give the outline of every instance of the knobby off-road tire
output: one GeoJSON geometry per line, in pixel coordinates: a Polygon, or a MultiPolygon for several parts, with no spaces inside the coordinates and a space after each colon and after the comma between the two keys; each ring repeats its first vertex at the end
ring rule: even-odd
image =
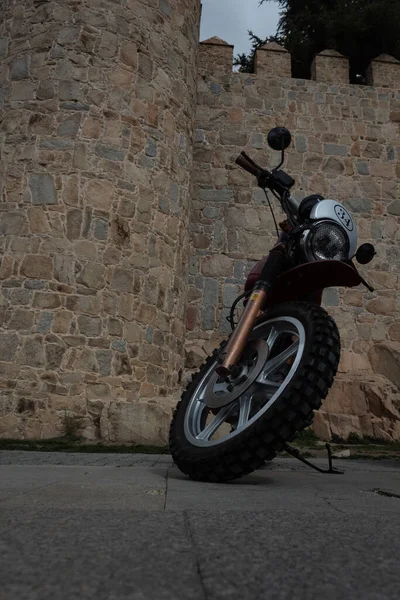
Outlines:
{"type": "Polygon", "coordinates": [[[175,463],[182,472],[195,480],[215,482],[226,482],[248,474],[259,468],[283,449],[284,444],[293,440],[298,432],[311,425],[315,411],[326,397],[336,375],[340,356],[340,339],[336,324],[326,311],[318,306],[301,302],[283,304],[258,322],[257,326],[275,319],[290,317],[299,321],[304,328],[305,340],[301,359],[289,383],[273,404],[253,423],[230,439],[214,445],[204,447],[195,445],[188,440],[185,431],[185,416],[192,398],[207,373],[215,362],[220,349],[216,350],[193,377],[176,408],[170,428],[169,443],[171,453],[175,463]]]}

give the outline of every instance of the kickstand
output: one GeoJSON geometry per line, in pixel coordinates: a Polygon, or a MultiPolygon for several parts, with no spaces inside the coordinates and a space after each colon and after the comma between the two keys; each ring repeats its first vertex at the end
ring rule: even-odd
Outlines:
{"type": "Polygon", "coordinates": [[[298,460],[302,462],[311,468],[321,473],[326,474],[341,474],[345,473],[334,468],[333,469],[332,460],[332,453],[330,445],[327,442],[326,446],[328,454],[328,458],[329,468],[327,469],[323,469],[310,462],[303,457],[301,455],[300,451],[292,447],[288,444],[285,444],[284,449],[287,453],[291,455],[298,460]]]}

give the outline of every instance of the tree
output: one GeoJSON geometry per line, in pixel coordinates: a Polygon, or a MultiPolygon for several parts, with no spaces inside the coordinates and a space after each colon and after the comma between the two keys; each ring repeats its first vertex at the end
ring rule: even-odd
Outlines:
{"type": "MultiPolygon", "coordinates": [[[[269,1],[275,1],[280,4],[282,11],[277,33],[282,45],[292,54],[292,68],[294,77],[309,78],[312,59],[318,53],[327,48],[337,50],[350,59],[350,77],[352,82],[365,82],[368,65],[378,55],[385,53],[400,59],[400,0],[260,0],[260,4],[269,1]]],[[[253,56],[256,49],[254,36],[252,36],[253,48],[249,56],[253,56]]],[[[243,58],[241,63],[246,64],[243,58]]]]}
{"type": "Polygon", "coordinates": [[[242,54],[237,55],[234,59],[234,65],[239,67],[239,72],[253,73],[255,69],[255,54],[258,48],[259,48],[268,42],[276,42],[279,44],[283,44],[284,40],[283,40],[278,36],[270,36],[264,39],[258,37],[251,31],[249,31],[249,36],[252,43],[252,50],[248,55],[242,54]]]}

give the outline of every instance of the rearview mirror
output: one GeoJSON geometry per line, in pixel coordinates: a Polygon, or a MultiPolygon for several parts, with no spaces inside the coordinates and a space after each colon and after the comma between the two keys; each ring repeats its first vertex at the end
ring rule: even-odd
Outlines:
{"type": "Polygon", "coordinates": [[[271,130],[268,135],[268,145],[274,150],[278,151],[282,151],[288,148],[291,142],[292,137],[290,132],[286,128],[282,127],[276,127],[271,130]]]}
{"type": "Polygon", "coordinates": [[[358,248],[358,249],[356,253],[356,259],[359,264],[365,265],[371,262],[376,254],[375,247],[371,244],[367,243],[362,245],[358,248]]]}

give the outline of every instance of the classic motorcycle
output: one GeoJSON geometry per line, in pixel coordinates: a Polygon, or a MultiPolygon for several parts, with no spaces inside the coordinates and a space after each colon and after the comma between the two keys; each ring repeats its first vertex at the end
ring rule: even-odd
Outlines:
{"type": "Polygon", "coordinates": [[[221,344],[193,377],[176,408],[170,428],[169,443],[173,460],[180,470],[194,480],[225,482],[253,472],[275,457],[298,433],[312,424],[315,410],[319,409],[333,383],[340,360],[340,336],[335,322],[321,306],[323,289],[334,286],[353,287],[362,284],[374,291],[356,270],[353,259],[365,266],[374,258],[375,250],[371,244],[364,244],[357,251],[357,230],[353,218],[340,202],[314,194],[298,202],[290,194],[295,180],[281,169],[292,136],[287,129],[278,127],[271,130],[268,136],[269,147],[281,153],[280,164],[271,171],[259,166],[243,151],[235,162],[258,180],[258,186],[264,190],[273,215],[279,241],[265,259],[256,264],[246,282],[244,292],[233,304],[229,319],[233,330],[229,339],[221,344]],[[286,216],[279,232],[267,190],[277,198],[286,216]],[[235,321],[236,310],[241,300],[245,305],[239,320],[235,321]]]}

